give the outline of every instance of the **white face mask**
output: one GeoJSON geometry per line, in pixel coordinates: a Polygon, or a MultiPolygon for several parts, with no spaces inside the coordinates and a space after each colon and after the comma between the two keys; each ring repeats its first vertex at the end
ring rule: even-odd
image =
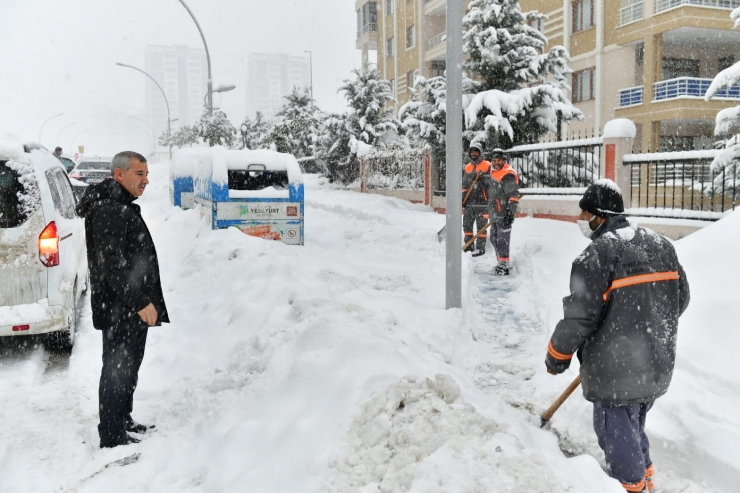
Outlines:
{"type": "Polygon", "coordinates": [[[582,233],[586,238],[591,239],[591,235],[593,234],[594,230],[591,229],[591,222],[598,217],[594,215],[589,221],[583,220],[577,220],[577,224],[580,229],[582,233]]]}

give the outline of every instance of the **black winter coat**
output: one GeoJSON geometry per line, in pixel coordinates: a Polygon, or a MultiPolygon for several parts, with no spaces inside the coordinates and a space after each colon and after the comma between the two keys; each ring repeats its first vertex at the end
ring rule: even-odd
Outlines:
{"type": "Polygon", "coordinates": [[[146,326],[137,313],[151,303],[156,307],[158,315],[156,326],[169,321],[160,281],[159,265],[154,244],[148,229],[140,213],[140,207],[132,202],[137,199],[112,179],[107,179],[99,184],[88,187],[76,209],[78,214],[85,219],[87,254],[90,272],[91,300],[94,327],[99,330],[107,329],[121,323],[131,323],[146,326]]]}
{"type": "Polygon", "coordinates": [[[620,405],[650,401],[666,393],[671,380],[675,362],[678,320],[688,305],[690,297],[688,280],[671,243],[662,236],[643,228],[632,229],[624,215],[611,218],[592,234],[593,241],[573,263],[570,283],[571,295],[563,299],[564,317],[557,325],[551,339],[546,360],[547,367],[558,374],[567,369],[574,353],[578,351],[584,396],[587,400],[607,405],[620,405]]]}

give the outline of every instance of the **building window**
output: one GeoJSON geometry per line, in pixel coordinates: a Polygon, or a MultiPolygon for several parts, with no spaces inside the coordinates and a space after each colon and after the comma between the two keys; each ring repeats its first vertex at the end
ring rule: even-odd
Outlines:
{"type": "Polygon", "coordinates": [[[410,49],[414,47],[415,41],[415,26],[412,25],[406,29],[406,49],[410,49]]]}
{"type": "Polygon", "coordinates": [[[385,0],[385,5],[386,15],[389,16],[394,14],[394,6],[395,0],[385,0]]]}
{"type": "Polygon", "coordinates": [[[699,60],[692,59],[672,58],[662,58],[662,80],[666,80],[681,77],[699,78],[699,60]]]}
{"type": "Polygon", "coordinates": [[[362,18],[361,11],[357,9],[356,13],[357,23],[357,38],[361,38],[362,28],[362,18]]]}
{"type": "Polygon", "coordinates": [[[528,25],[541,33],[544,33],[544,25],[545,19],[543,18],[539,18],[535,19],[532,19],[528,21],[527,22],[528,25]]]}
{"type": "Polygon", "coordinates": [[[417,71],[413,70],[407,73],[407,87],[410,91],[414,86],[414,82],[416,77],[416,72],[417,71]]]}
{"type": "Polygon", "coordinates": [[[446,68],[446,60],[433,60],[431,63],[431,76],[433,77],[444,76],[446,68]]]}
{"type": "Polygon", "coordinates": [[[593,82],[594,78],[594,68],[590,68],[573,73],[573,80],[572,89],[573,93],[572,102],[581,102],[594,99],[594,86],[593,82]]]}
{"type": "Polygon", "coordinates": [[[735,59],[734,55],[731,55],[727,57],[722,57],[718,59],[718,72],[726,69],[731,67],[731,66],[735,64],[735,59]]]}
{"type": "Polygon", "coordinates": [[[572,4],[572,32],[579,32],[590,28],[594,26],[594,0],[574,0],[572,4]]]}
{"type": "Polygon", "coordinates": [[[394,51],[394,37],[393,37],[386,39],[386,56],[388,57],[392,57],[395,55],[394,51]]]}
{"type": "Polygon", "coordinates": [[[377,2],[369,2],[363,5],[363,32],[377,32],[377,2]]]}

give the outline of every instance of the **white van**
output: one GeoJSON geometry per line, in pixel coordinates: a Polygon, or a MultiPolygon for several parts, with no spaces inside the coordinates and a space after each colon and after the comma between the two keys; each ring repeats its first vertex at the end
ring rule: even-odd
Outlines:
{"type": "Polygon", "coordinates": [[[51,348],[70,349],[74,342],[78,303],[87,285],[88,274],[84,222],[75,212],[76,201],[63,164],[45,149],[26,147],[17,142],[0,140],[0,337],[46,334],[46,344],[51,348]]]}

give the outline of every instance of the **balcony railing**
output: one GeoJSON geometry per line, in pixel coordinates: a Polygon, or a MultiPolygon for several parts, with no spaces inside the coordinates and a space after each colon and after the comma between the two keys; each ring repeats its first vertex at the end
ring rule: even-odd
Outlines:
{"type": "MultiPolygon", "coordinates": [[[[712,79],[708,79],[685,77],[679,77],[654,83],[654,90],[653,101],[658,101],[682,98],[703,98],[706,92],[712,83],[712,79]]],[[[734,86],[717,91],[714,96],[716,98],[740,99],[740,87],[734,86]]]]}
{"type": "Polygon", "coordinates": [[[699,6],[724,9],[734,9],[740,7],[740,0],[657,0],[655,6],[655,12],[657,13],[684,5],[699,6]]]}
{"type": "Polygon", "coordinates": [[[619,25],[622,26],[632,22],[637,21],[643,19],[644,15],[644,1],[640,1],[631,4],[631,5],[624,7],[619,10],[619,25]]]}
{"type": "Polygon", "coordinates": [[[378,24],[376,23],[365,23],[363,27],[363,33],[373,32],[377,32],[378,28],[378,24]]]}
{"type": "Polygon", "coordinates": [[[644,94],[643,86],[638,86],[630,88],[619,90],[619,107],[627,107],[642,104],[643,102],[643,92],[644,94]]]}
{"type": "Polygon", "coordinates": [[[427,41],[427,49],[431,49],[436,46],[445,42],[446,38],[446,32],[443,32],[431,38],[427,41]]]}

